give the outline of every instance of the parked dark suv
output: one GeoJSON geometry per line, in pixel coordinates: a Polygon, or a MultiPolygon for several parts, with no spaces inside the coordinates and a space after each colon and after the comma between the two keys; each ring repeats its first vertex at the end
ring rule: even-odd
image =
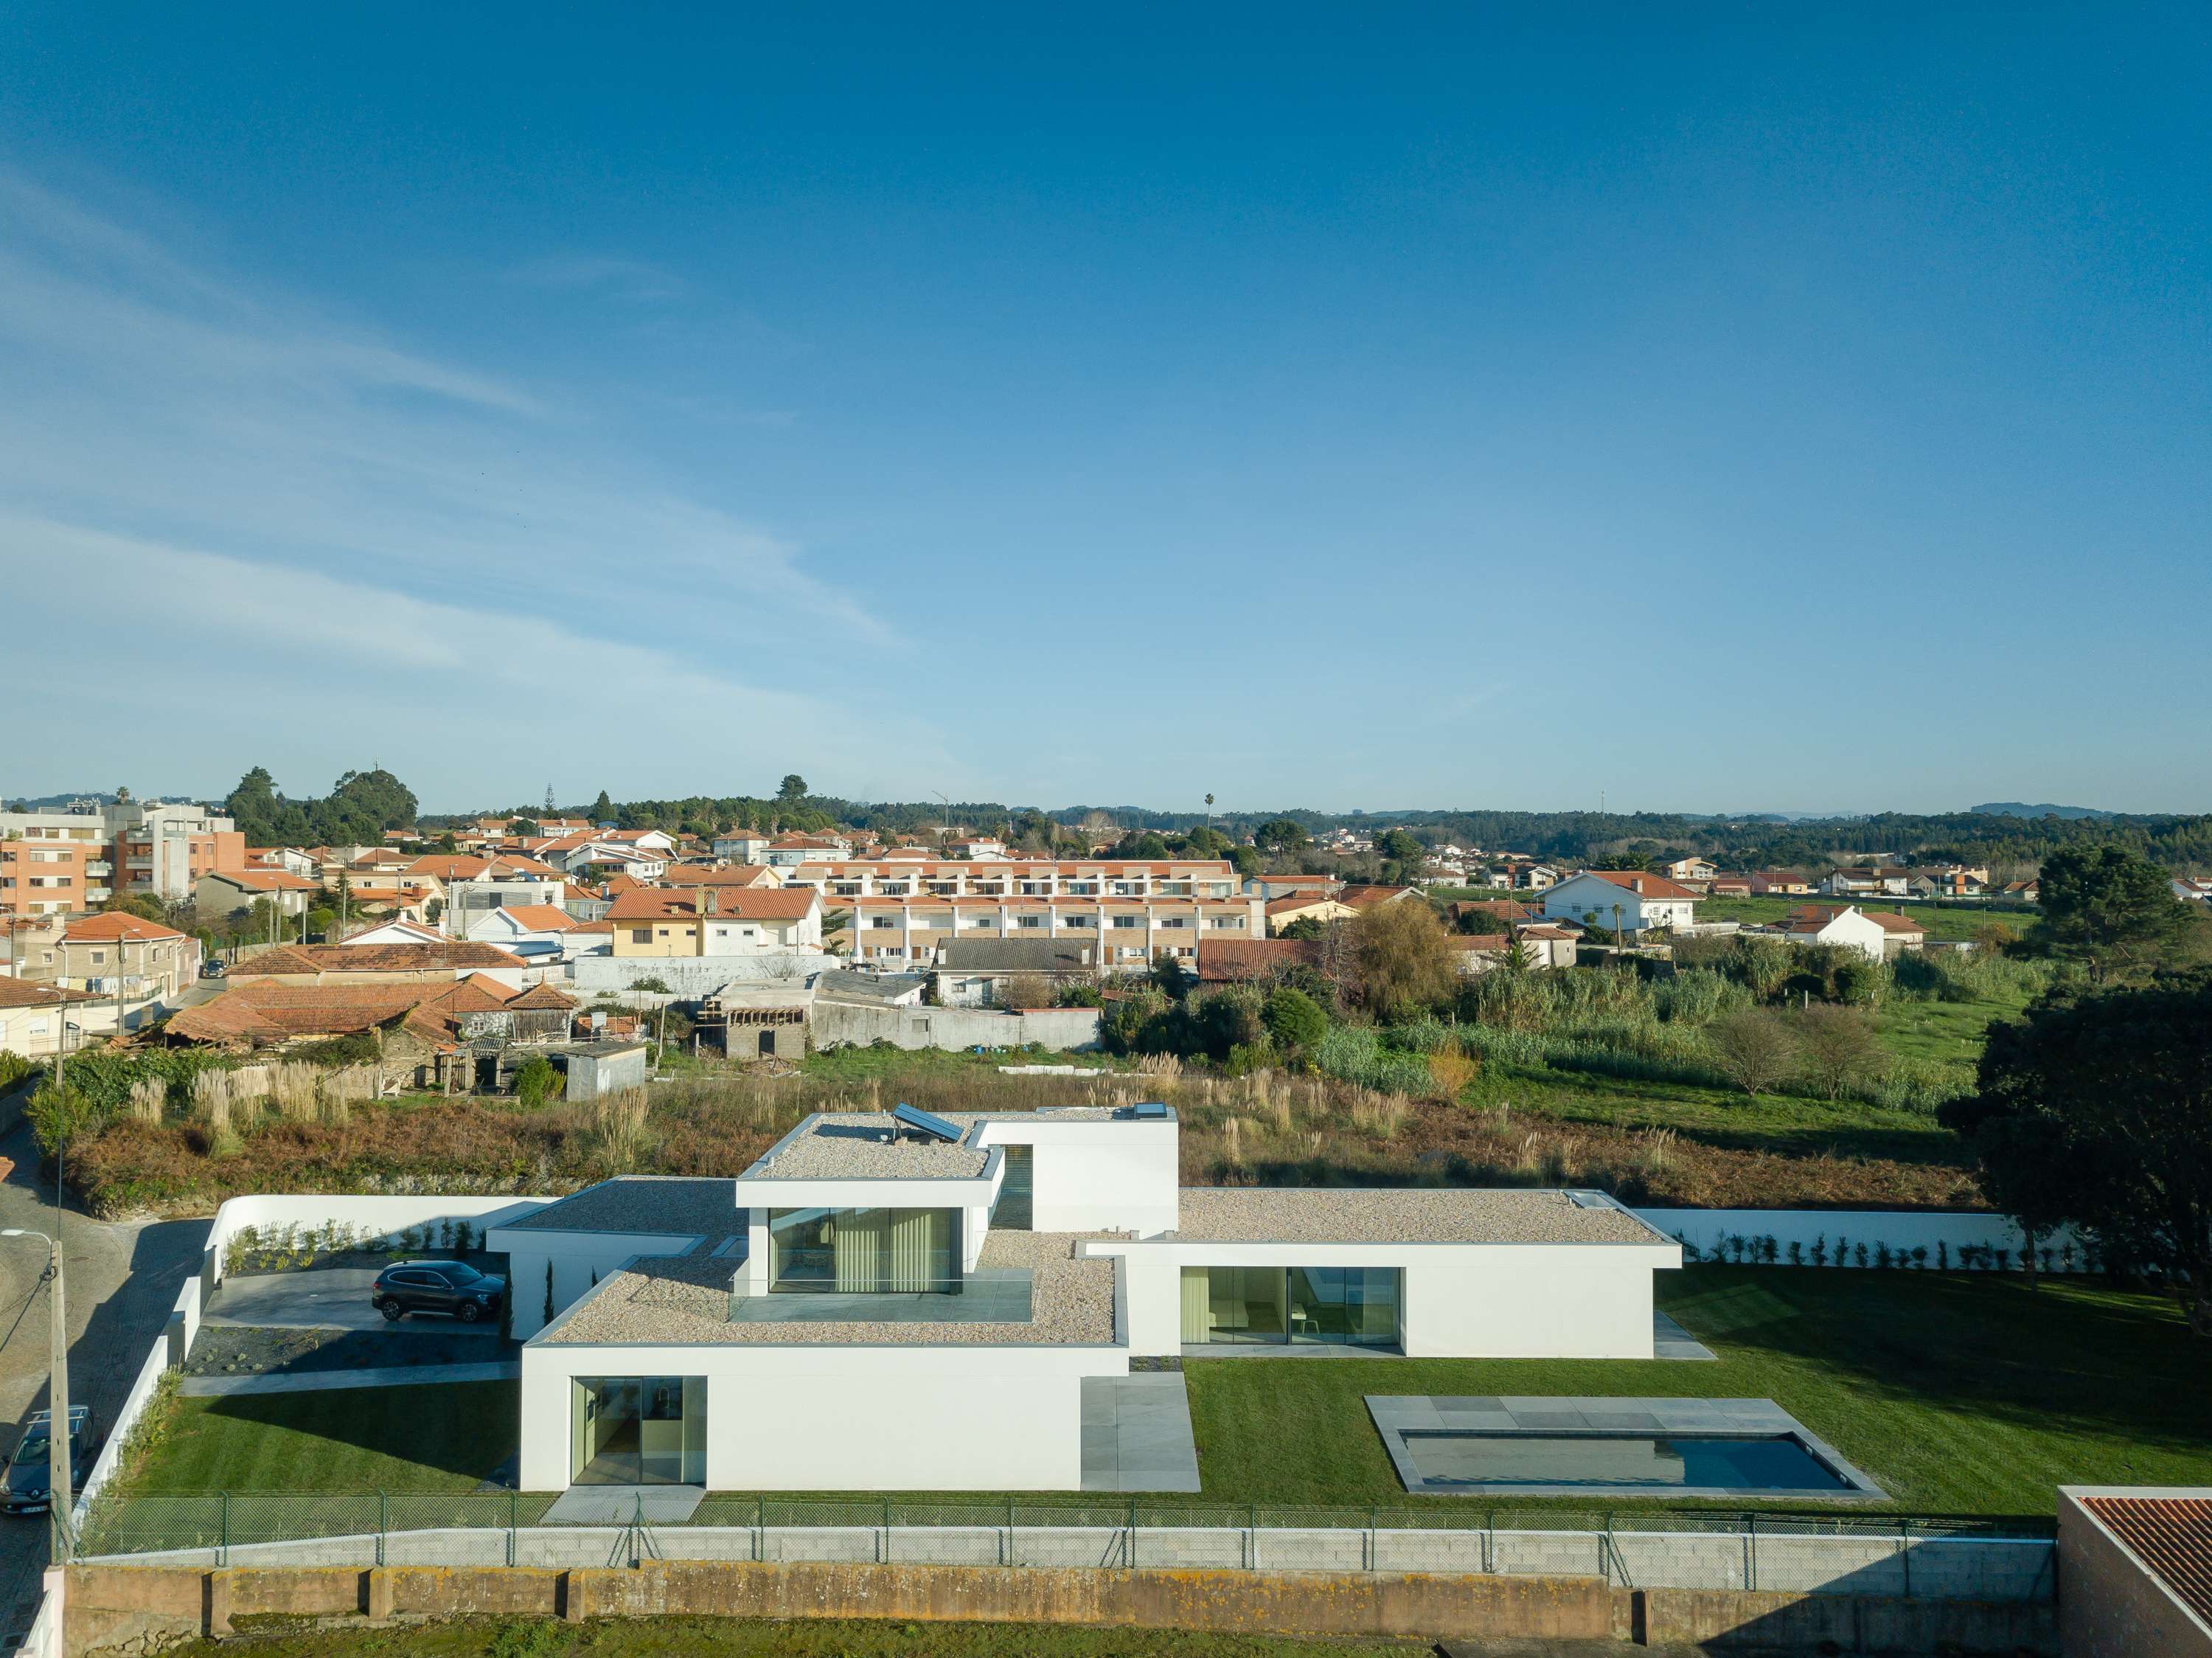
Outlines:
{"type": "Polygon", "coordinates": [[[483,1273],[465,1263],[448,1261],[402,1263],[387,1267],[379,1276],[371,1289],[372,1302],[387,1320],[396,1321],[409,1313],[434,1313],[454,1316],[469,1324],[498,1316],[507,1289],[505,1279],[483,1273]]]}
{"type": "MultiPolygon", "coordinates": [[[[0,1509],[15,1515],[44,1514],[51,1508],[50,1411],[41,1410],[32,1415],[0,1480],[0,1509]]],[[[72,1491],[81,1491],[97,1449],[88,1406],[75,1405],[70,1410],[72,1491]]]]}

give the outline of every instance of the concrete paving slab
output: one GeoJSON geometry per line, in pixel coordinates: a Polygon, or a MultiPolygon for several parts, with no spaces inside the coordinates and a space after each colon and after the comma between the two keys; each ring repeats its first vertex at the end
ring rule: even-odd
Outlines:
{"type": "Polygon", "coordinates": [[[1663,1360],[1689,1362],[1717,1362],[1717,1355],[1698,1340],[1680,1323],[1665,1313],[1655,1309],[1653,1318],[1655,1357],[1663,1360]]]}
{"type": "Polygon", "coordinates": [[[569,1487],[547,1510],[544,1521],[551,1524],[621,1525],[637,1518],[641,1506],[643,1520],[649,1523],[681,1523],[688,1521],[705,1495],[702,1488],[681,1485],[577,1485],[569,1487]]]}
{"type": "Polygon", "coordinates": [[[1139,1372],[1125,1377],[1089,1377],[1083,1380],[1082,1490],[1093,1491],[1200,1491],[1200,1484],[1184,1380],[1179,1372],[1139,1372]]]}

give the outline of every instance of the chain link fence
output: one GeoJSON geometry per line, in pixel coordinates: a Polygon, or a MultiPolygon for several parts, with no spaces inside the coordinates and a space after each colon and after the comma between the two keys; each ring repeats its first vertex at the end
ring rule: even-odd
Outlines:
{"type": "Polygon", "coordinates": [[[2054,1546],[2050,1523],[1959,1517],[1642,1509],[1319,1508],[1139,1500],[915,1502],[706,1495],[685,1522],[567,1525],[549,1521],[551,1493],[234,1492],[136,1496],[99,1504],[79,1539],[79,1557],[156,1557],[177,1564],[473,1565],[599,1566],[663,1558],[1127,1569],[1154,1568],[1596,1576],[1621,1587],[1774,1590],[1999,1601],[2050,1600],[2054,1546]]]}

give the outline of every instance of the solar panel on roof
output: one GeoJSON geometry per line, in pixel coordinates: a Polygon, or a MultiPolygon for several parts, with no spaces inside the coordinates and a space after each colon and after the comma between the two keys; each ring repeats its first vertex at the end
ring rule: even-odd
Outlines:
{"type": "Polygon", "coordinates": [[[900,1102],[891,1113],[896,1121],[924,1134],[955,1143],[961,1140],[963,1131],[955,1125],[945,1119],[900,1102]]]}
{"type": "Polygon", "coordinates": [[[1164,1119],[1168,1115],[1168,1106],[1164,1102],[1152,1101],[1149,1102],[1139,1102],[1133,1105],[1132,1113],[1134,1119],[1153,1120],[1164,1119]]]}

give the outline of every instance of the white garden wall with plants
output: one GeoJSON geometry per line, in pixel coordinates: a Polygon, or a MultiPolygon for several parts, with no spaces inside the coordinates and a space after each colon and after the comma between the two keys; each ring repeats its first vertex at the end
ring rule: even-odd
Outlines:
{"type": "MultiPolygon", "coordinates": [[[[2025,1269],[2026,1234],[2010,1217],[1984,1211],[1930,1211],[1638,1209],[1638,1218],[1683,1244],[1685,1263],[1711,1261],[1786,1266],[1913,1269],[1935,1271],[2025,1269]]],[[[2096,1265],[2094,1248],[2067,1228],[2035,1240],[2036,1265],[2041,1271],[2088,1271],[2096,1265]]]]}

